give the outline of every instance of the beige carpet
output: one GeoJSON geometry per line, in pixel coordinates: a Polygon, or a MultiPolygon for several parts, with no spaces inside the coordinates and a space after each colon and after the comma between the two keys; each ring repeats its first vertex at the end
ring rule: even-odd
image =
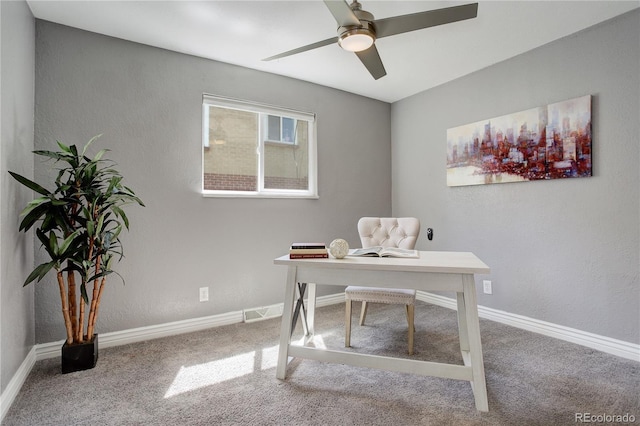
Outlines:
{"type": "MultiPolygon", "coordinates": [[[[294,360],[289,367],[287,380],[281,381],[274,378],[280,318],[248,324],[240,324],[101,350],[98,365],[93,370],[61,375],[59,359],[38,361],[4,420],[3,425],[468,425],[575,425],[577,415],[631,415],[640,423],[640,363],[485,320],[480,322],[490,411],[482,414],[476,411],[469,382],[426,377],[303,360],[294,360]]],[[[455,311],[418,302],[416,309],[416,337],[414,358],[463,364],[459,351],[455,311]]],[[[355,309],[351,350],[384,355],[406,355],[406,321],[402,307],[374,305],[369,309],[366,327],[358,327],[355,309]]],[[[338,349],[343,347],[343,304],[319,308],[316,315],[317,343],[338,349]]]]}

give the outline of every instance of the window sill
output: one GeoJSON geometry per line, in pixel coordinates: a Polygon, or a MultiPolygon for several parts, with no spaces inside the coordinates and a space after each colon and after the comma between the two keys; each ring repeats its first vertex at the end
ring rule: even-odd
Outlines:
{"type": "Polygon", "coordinates": [[[269,140],[265,140],[264,143],[266,145],[284,147],[288,147],[296,149],[300,148],[299,147],[299,145],[293,142],[285,142],[269,140]]]}
{"type": "Polygon", "coordinates": [[[203,191],[201,195],[205,198],[242,198],[265,199],[319,199],[319,195],[308,192],[300,193],[302,192],[261,192],[239,191],[223,191],[218,192],[210,191],[203,191]]]}

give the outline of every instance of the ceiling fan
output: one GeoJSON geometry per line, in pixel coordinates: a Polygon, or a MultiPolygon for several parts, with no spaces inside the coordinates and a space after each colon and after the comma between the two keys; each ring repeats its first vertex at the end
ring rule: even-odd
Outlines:
{"type": "Polygon", "coordinates": [[[289,56],[335,43],[336,42],[345,50],[354,52],[376,81],[387,74],[374,42],[376,39],[449,23],[473,18],[477,16],[478,3],[475,3],[375,20],[372,14],[362,9],[361,4],[356,0],[349,5],[343,0],[324,0],[325,4],[338,23],[337,36],[263,59],[264,62],[289,56]]]}

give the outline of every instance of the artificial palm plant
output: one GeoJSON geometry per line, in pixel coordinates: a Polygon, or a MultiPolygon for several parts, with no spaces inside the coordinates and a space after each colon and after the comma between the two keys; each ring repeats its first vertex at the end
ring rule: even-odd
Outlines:
{"type": "Polygon", "coordinates": [[[36,225],[35,234],[52,260],[37,266],[26,279],[25,286],[34,281],[40,281],[51,269],[55,270],[59,288],[68,345],[87,342],[92,340],[107,276],[114,272],[112,268],[114,261],[122,258],[122,247],[119,237],[123,227],[129,228],[129,220],[121,207],[133,203],[145,206],[135,193],[122,183],[123,178],[115,168],[115,162],[103,158],[108,150],[102,149],[92,159],[86,155],[88,148],[100,135],[90,140],[80,152],[75,145],[67,146],[58,141],[59,151],[34,151],[34,154],[55,160],[56,165],[61,164],[55,180],[55,190],[51,192],[41,185],[13,172],[9,172],[17,181],[40,195],[23,209],[19,229],[26,232],[36,225]],[[89,306],[88,317],[85,307],[89,306]]]}

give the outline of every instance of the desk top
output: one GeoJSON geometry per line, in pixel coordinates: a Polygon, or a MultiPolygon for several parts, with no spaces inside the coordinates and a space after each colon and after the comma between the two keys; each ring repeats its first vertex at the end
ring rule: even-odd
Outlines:
{"type": "Polygon", "coordinates": [[[356,257],[348,256],[342,259],[337,259],[332,257],[324,259],[290,259],[288,254],[275,259],[273,264],[289,266],[301,266],[319,268],[350,269],[389,271],[446,273],[469,274],[490,274],[490,268],[471,252],[419,251],[419,258],[363,257],[356,257]]]}

